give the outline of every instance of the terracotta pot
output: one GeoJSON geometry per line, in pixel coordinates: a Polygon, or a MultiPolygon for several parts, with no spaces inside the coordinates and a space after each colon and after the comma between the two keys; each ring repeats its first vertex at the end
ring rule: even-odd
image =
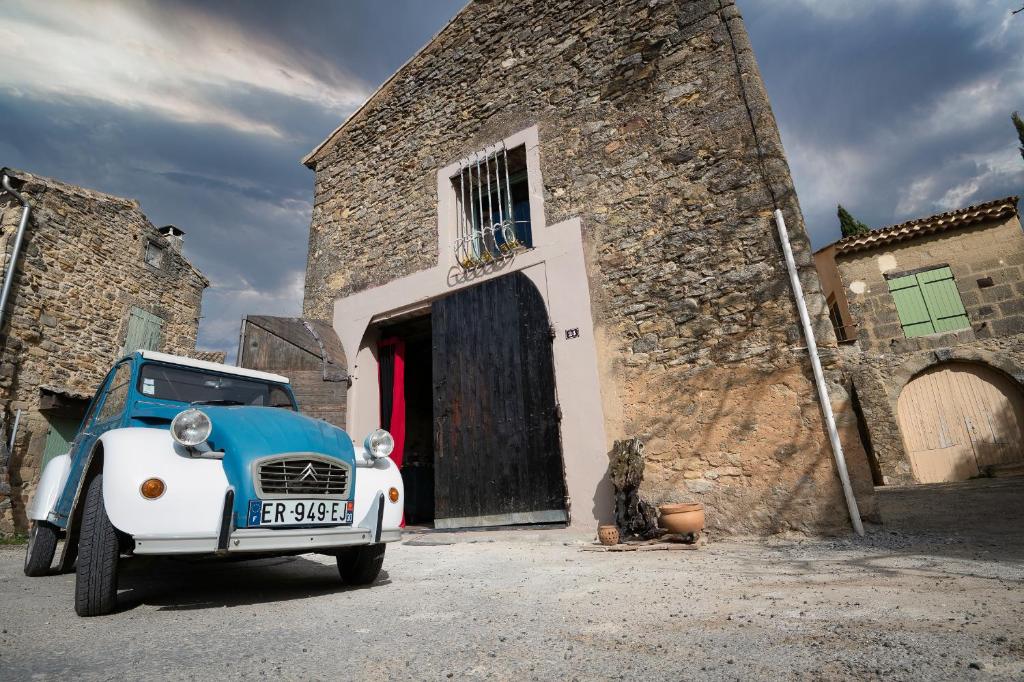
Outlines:
{"type": "Polygon", "coordinates": [[[610,546],[618,544],[620,538],[618,528],[613,525],[606,525],[598,527],[598,537],[602,545],[610,546]]]}
{"type": "Polygon", "coordinates": [[[705,521],[704,505],[700,503],[685,503],[681,504],[665,504],[658,507],[661,516],[659,525],[673,533],[682,534],[696,533],[703,530],[705,521]]]}

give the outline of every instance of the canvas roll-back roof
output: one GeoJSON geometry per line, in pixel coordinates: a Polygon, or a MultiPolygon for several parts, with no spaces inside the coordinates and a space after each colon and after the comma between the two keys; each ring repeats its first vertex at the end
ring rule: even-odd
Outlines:
{"type": "Polygon", "coordinates": [[[139,351],[144,359],[149,360],[211,371],[286,384],[291,383],[287,377],[273,373],[200,360],[181,356],[172,355],[150,350],[139,351]]]}

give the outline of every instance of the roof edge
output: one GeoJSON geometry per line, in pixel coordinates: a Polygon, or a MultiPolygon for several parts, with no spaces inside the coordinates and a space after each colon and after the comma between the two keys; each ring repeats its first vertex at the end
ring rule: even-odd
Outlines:
{"type": "Polygon", "coordinates": [[[301,163],[312,170],[314,163],[320,154],[337,136],[345,127],[359,116],[401,73],[415,61],[445,33],[458,17],[468,9],[475,0],[468,0],[464,6],[412,56],[407,60],[376,89],[372,92],[362,104],[354,111],[321,142],[311,151],[301,159],[301,163]]]}
{"type": "MultiPolygon", "coordinates": [[[[124,204],[131,207],[135,211],[159,234],[161,228],[154,224],[143,209],[141,204],[138,200],[119,196],[62,181],[58,179],[3,165],[0,169],[0,174],[6,174],[15,179],[25,182],[35,182],[55,191],[89,200],[100,201],[107,201],[124,204]]],[[[181,252],[174,251],[177,257],[193,271],[205,284],[204,289],[208,288],[211,284],[209,278],[181,252]]],[[[166,236],[160,233],[160,237],[166,241],[165,247],[171,246],[166,236]]],[[[174,227],[184,234],[182,229],[174,227]]]]}
{"type": "Polygon", "coordinates": [[[15,168],[5,166],[0,169],[0,173],[8,175],[13,178],[27,182],[33,181],[57,191],[92,199],[105,200],[129,204],[141,210],[141,203],[137,200],[112,194],[70,183],[51,177],[15,168]]]}
{"type": "Polygon", "coordinates": [[[855,252],[894,242],[906,240],[922,234],[929,234],[959,227],[964,227],[981,222],[1001,219],[1010,215],[1016,215],[1019,197],[1015,195],[1005,197],[975,204],[945,212],[875,229],[865,234],[847,236],[820,248],[814,253],[818,253],[830,247],[835,247],[835,254],[855,252]]]}

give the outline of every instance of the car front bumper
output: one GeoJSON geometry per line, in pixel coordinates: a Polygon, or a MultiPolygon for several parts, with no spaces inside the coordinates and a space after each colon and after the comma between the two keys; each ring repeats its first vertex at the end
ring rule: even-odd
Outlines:
{"type": "MultiPolygon", "coordinates": [[[[227,554],[289,552],[299,551],[318,552],[335,548],[372,544],[375,532],[367,528],[346,526],[327,528],[259,528],[234,530],[229,535],[226,548],[219,552],[227,554]]],[[[134,536],[134,553],[142,555],[203,554],[218,552],[218,536],[189,537],[185,536],[134,536]]],[[[400,541],[401,530],[381,530],[379,541],[382,543],[400,541]]]]}

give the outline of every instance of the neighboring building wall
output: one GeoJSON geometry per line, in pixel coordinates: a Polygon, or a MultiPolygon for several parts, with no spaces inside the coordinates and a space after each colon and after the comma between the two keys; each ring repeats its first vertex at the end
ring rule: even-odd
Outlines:
{"type": "MultiPolygon", "coordinates": [[[[653,501],[701,500],[707,504],[712,527],[740,532],[845,528],[849,527],[774,226],[772,193],[786,214],[812,317],[829,366],[834,338],[814,271],[802,219],[776,126],[742,21],[733,2],[703,1],[473,2],[307,162],[316,172],[304,315],[333,320],[341,336],[359,326],[354,318],[336,319],[335,311],[353,311],[380,289],[396,309],[422,298],[424,276],[402,277],[438,269],[436,292],[465,284],[445,280],[451,236],[438,238],[439,212],[438,169],[536,125],[542,186],[536,188],[551,236],[504,270],[541,265],[537,281],[550,281],[556,258],[580,248],[589,285],[604,437],[593,450],[565,453],[576,521],[610,515],[610,503],[591,490],[573,492],[573,460],[587,459],[603,475],[612,441],[634,435],[645,439],[648,458],[644,491],[653,501]],[[765,156],[759,160],[754,131],[765,156]]],[[[832,366],[829,379],[850,462],[869,513],[870,481],[842,378],[832,366]]],[[[555,342],[556,373],[579,359],[584,348],[560,334],[555,342]]],[[[586,399],[559,382],[560,404],[586,399]]],[[[358,374],[350,395],[361,391],[358,374]]],[[[578,426],[595,433],[594,421],[578,426]]]]}
{"type": "Polygon", "coordinates": [[[833,327],[838,326],[837,336],[843,335],[845,341],[852,341],[856,336],[856,331],[845,290],[835,260],[835,247],[833,243],[814,253],[814,265],[820,281],[822,293],[825,297],[829,308],[830,317],[833,321],[833,327]]]}
{"type": "Polygon", "coordinates": [[[843,350],[851,371],[878,466],[885,484],[909,484],[915,481],[897,418],[897,400],[903,387],[919,372],[937,363],[957,360],[985,364],[1000,370],[1024,387],[1024,235],[1018,218],[1013,211],[1001,218],[850,253],[839,251],[835,259],[859,330],[857,347],[843,350]],[[948,264],[971,325],[969,329],[906,339],[884,274],[910,271],[948,264]]]}
{"type": "MultiPolygon", "coordinates": [[[[175,250],[142,213],[137,202],[95,192],[23,172],[8,170],[32,205],[31,218],[24,239],[4,324],[0,384],[7,436],[17,409],[22,411],[16,442],[8,465],[10,497],[0,492],[0,533],[25,527],[24,508],[38,479],[40,462],[50,425],[40,410],[40,389],[44,387],[66,396],[90,397],[121,351],[133,306],[163,320],[161,351],[188,355],[194,352],[202,293],[209,282],[175,250]],[[146,245],[152,241],[165,248],[160,268],[145,263],[146,245]]],[[[22,208],[7,192],[0,196],[2,235],[0,239],[6,265],[22,208]]]]}

